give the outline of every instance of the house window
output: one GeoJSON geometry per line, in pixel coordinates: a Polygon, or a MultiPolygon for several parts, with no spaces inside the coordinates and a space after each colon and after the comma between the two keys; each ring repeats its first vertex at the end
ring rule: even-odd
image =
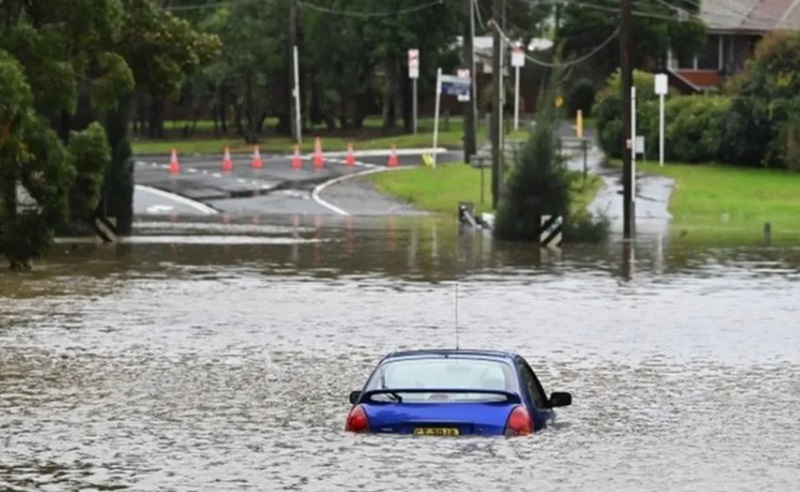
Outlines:
{"type": "Polygon", "coordinates": [[[697,54],[697,68],[701,70],[718,70],[720,65],[719,62],[719,57],[720,53],[719,46],[720,40],[718,35],[709,35],[702,51],[697,54]]]}

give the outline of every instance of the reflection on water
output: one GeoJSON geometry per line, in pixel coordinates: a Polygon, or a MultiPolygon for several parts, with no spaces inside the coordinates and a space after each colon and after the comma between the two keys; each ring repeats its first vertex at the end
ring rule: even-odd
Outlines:
{"type": "Polygon", "coordinates": [[[795,410],[800,402],[798,309],[800,249],[794,248],[701,248],[658,237],[566,248],[559,257],[527,246],[500,244],[481,234],[460,234],[452,221],[300,217],[277,224],[230,224],[235,230],[204,229],[208,242],[197,238],[197,227],[140,226],[136,242],[112,247],[64,243],[31,274],[0,274],[0,490],[63,490],[83,488],[147,490],[495,490],[499,488],[585,490],[793,490],[800,475],[800,437],[795,410]],[[459,280],[460,346],[513,349],[528,357],[548,391],[570,390],[576,399],[555,428],[529,439],[415,439],[344,435],[348,391],[359,387],[379,357],[394,349],[455,345],[453,280],[459,280]],[[166,243],[151,236],[163,233],[173,237],[166,243]],[[234,233],[232,242],[219,236],[234,233]]]}

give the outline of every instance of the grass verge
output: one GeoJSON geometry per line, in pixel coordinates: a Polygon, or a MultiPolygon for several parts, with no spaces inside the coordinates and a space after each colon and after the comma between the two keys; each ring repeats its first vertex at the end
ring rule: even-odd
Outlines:
{"type": "MultiPolygon", "coordinates": [[[[675,189],[671,197],[669,208],[673,216],[671,231],[689,237],[710,239],[723,243],[738,243],[761,240],[764,224],[770,222],[773,241],[800,240],[800,174],[777,169],[747,168],[716,164],[696,165],[666,162],[662,168],[657,163],[637,162],[637,171],[666,176],[675,179],[675,189]]],[[[621,160],[611,160],[610,165],[621,168],[621,160]]]]}
{"type": "MultiPolygon", "coordinates": [[[[355,151],[366,150],[386,149],[394,145],[398,148],[430,148],[433,144],[433,119],[420,119],[417,135],[384,131],[371,120],[366,120],[364,130],[354,132],[330,131],[322,129],[306,130],[301,147],[301,152],[312,152],[314,148],[314,138],[319,136],[323,151],[346,151],[348,143],[352,143],[355,151]]],[[[181,154],[221,154],[226,146],[234,153],[252,153],[253,146],[236,137],[216,137],[206,122],[199,122],[196,134],[186,138],[181,138],[179,128],[173,125],[186,122],[175,122],[166,124],[167,139],[133,139],[131,144],[134,155],[168,155],[174,147],[181,154]]],[[[460,118],[453,118],[447,123],[440,121],[437,147],[452,148],[461,148],[463,144],[463,124],[460,118]]],[[[269,135],[261,138],[258,144],[261,152],[268,153],[288,153],[294,151],[294,143],[289,137],[269,135]]],[[[479,125],[477,132],[478,146],[482,146],[486,141],[485,125],[479,125]]],[[[528,134],[527,129],[509,133],[507,139],[525,139],[528,134]]]]}
{"type": "MultiPolygon", "coordinates": [[[[459,201],[474,202],[477,213],[492,212],[491,177],[491,169],[487,168],[483,169],[483,178],[481,178],[481,170],[462,163],[449,163],[434,168],[420,167],[389,173],[377,173],[367,176],[380,191],[411,204],[421,209],[444,214],[454,214],[459,201]],[[483,200],[481,200],[481,184],[483,184],[483,200]]],[[[568,171],[571,178],[570,190],[571,204],[571,213],[574,217],[584,212],[604,183],[602,179],[594,175],[587,175],[585,182],[581,172],[568,171]]]]}

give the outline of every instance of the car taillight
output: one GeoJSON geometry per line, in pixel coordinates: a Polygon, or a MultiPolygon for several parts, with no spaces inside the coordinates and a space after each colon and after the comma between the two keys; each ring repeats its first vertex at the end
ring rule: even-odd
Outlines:
{"type": "Polygon", "coordinates": [[[513,409],[508,418],[506,425],[505,434],[509,436],[518,435],[527,435],[533,433],[533,423],[530,414],[524,406],[518,405],[513,409]]]}
{"type": "Polygon", "coordinates": [[[356,405],[350,412],[347,418],[345,430],[351,432],[365,432],[369,430],[369,422],[365,410],[361,405],[356,405]]]}

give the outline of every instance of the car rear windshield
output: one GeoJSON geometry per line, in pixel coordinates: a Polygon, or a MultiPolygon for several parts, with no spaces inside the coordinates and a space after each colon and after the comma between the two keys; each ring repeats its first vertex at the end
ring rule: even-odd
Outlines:
{"type": "MultiPolygon", "coordinates": [[[[408,393],[398,392],[404,402],[435,401],[501,401],[506,399],[501,395],[471,393],[467,390],[496,390],[516,392],[517,387],[513,369],[509,364],[502,361],[476,358],[442,358],[425,358],[390,361],[383,364],[370,381],[367,390],[388,389],[457,389],[465,392],[454,393],[408,393]]],[[[390,401],[395,398],[390,395],[374,395],[373,400],[390,401]]]]}

